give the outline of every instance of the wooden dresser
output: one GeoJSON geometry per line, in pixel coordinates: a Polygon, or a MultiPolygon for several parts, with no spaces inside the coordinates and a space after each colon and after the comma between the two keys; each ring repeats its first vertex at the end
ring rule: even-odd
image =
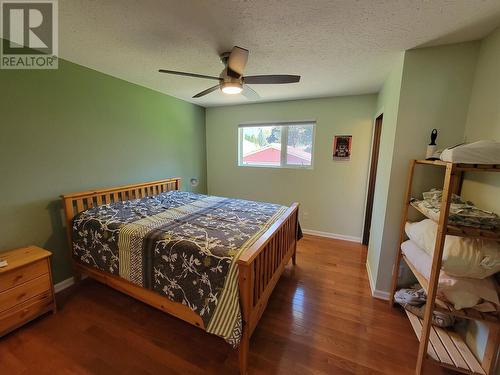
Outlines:
{"type": "Polygon", "coordinates": [[[51,273],[50,262],[51,252],[35,246],[28,247],[0,253],[0,260],[7,260],[8,266],[0,268],[0,337],[21,326],[31,320],[49,311],[56,312],[56,308],[51,273]]]}

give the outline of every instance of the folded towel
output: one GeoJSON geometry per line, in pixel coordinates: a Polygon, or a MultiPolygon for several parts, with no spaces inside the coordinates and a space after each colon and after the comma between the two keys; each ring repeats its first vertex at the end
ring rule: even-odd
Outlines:
{"type": "Polygon", "coordinates": [[[402,306],[407,305],[420,306],[426,302],[426,296],[425,292],[423,288],[408,288],[406,289],[401,289],[395,292],[395,296],[394,297],[396,302],[402,306]]]}
{"type": "MultiPolygon", "coordinates": [[[[413,314],[422,319],[424,318],[426,302],[426,295],[425,290],[418,284],[416,284],[410,288],[401,289],[395,292],[394,298],[397,303],[413,314]]],[[[437,311],[433,311],[432,324],[439,327],[445,328],[451,326],[455,323],[455,318],[448,314],[437,311]]]]}

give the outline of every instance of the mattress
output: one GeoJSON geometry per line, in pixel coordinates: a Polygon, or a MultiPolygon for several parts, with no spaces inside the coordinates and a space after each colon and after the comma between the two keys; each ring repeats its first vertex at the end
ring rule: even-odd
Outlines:
{"type": "Polygon", "coordinates": [[[500,142],[487,140],[483,140],[467,144],[463,144],[445,149],[440,155],[440,159],[444,161],[456,163],[481,164],[500,164],[500,142]]]}
{"type": "Polygon", "coordinates": [[[286,211],[287,207],[276,204],[218,197],[177,191],[170,191],[155,196],[98,206],[82,212],[74,218],[72,231],[73,245],[73,257],[80,263],[123,278],[135,284],[152,290],[174,301],[186,305],[201,317],[208,332],[218,335],[235,347],[240,343],[242,323],[239,303],[237,258],[247,249],[286,211]]]}

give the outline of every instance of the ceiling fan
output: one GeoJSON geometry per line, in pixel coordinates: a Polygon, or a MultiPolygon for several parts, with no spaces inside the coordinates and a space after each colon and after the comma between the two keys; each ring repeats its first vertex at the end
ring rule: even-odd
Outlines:
{"type": "Polygon", "coordinates": [[[257,92],[247,85],[250,84],[282,84],[295,83],[300,81],[300,76],[296,75],[264,75],[242,76],[248,59],[249,50],[236,46],[234,46],[230,52],[221,53],[220,58],[225,67],[219,77],[171,70],[159,69],[159,72],[177,75],[199,78],[214,80],[218,81],[218,84],[207,89],[193,96],[193,98],[199,98],[219,89],[226,94],[241,94],[250,99],[256,99],[260,98],[257,92]]]}

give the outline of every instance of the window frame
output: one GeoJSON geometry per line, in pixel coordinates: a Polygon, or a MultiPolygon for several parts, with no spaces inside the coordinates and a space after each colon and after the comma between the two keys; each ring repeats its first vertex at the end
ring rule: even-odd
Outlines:
{"type": "Polygon", "coordinates": [[[315,135],[317,122],[314,120],[302,120],[300,121],[279,121],[257,122],[250,122],[240,123],[238,126],[238,150],[237,167],[243,167],[267,168],[288,169],[308,169],[312,170],[314,166],[315,135]],[[280,165],[248,164],[243,164],[243,131],[245,128],[260,127],[277,127],[281,127],[281,137],[280,142],[281,146],[280,153],[280,165]],[[298,126],[300,125],[312,125],[313,129],[312,133],[311,156],[311,164],[307,165],[287,164],[288,131],[290,126],[298,126]],[[284,143],[286,147],[282,147],[284,143]]]}

